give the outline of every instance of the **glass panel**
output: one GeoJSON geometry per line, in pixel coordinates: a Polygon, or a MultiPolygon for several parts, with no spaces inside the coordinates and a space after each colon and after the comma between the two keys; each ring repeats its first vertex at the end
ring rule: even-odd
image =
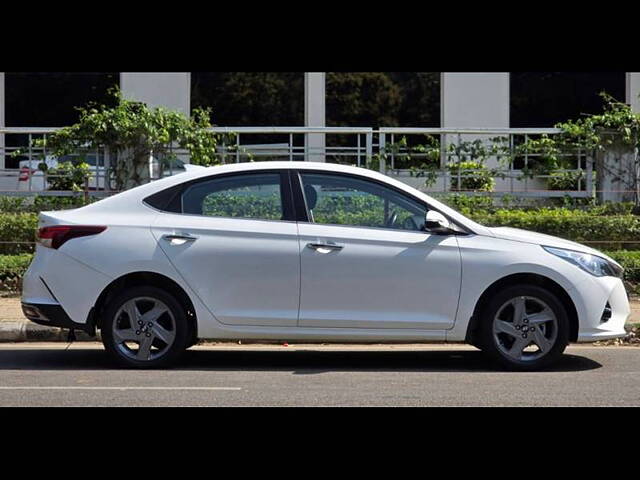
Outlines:
{"type": "Polygon", "coordinates": [[[326,72],[326,122],[327,126],[370,127],[440,127],[440,72],[326,72]]]}
{"type": "Polygon", "coordinates": [[[262,219],[269,220],[281,220],[283,216],[283,211],[280,188],[280,175],[276,173],[266,174],[247,174],[220,178],[195,184],[187,189],[182,195],[182,213],[221,217],[262,219]]]}
{"type": "Polygon", "coordinates": [[[576,120],[587,114],[601,114],[604,103],[598,93],[604,91],[620,101],[625,101],[625,72],[510,72],[510,127],[529,128],[553,127],[557,122],[564,122],[570,119],[576,120]]]}
{"type": "Polygon", "coordinates": [[[306,174],[301,174],[306,201],[311,215],[311,220],[315,223],[410,230],[418,231],[422,229],[427,209],[423,205],[407,196],[373,182],[340,175],[314,174],[306,174]]]}

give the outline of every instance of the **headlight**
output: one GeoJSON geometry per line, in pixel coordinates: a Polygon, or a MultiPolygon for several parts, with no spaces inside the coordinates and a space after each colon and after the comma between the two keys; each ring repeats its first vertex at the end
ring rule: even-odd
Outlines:
{"type": "Polygon", "coordinates": [[[608,276],[612,276],[622,278],[624,270],[617,265],[601,257],[586,253],[563,249],[543,246],[546,251],[576,265],[585,271],[597,277],[608,276]]]}

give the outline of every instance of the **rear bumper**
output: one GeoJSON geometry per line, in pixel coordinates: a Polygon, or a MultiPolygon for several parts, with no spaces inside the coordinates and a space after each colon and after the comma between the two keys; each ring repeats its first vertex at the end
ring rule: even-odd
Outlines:
{"type": "Polygon", "coordinates": [[[22,310],[27,319],[38,324],[47,326],[81,330],[92,336],[95,336],[95,325],[87,323],[77,323],[73,321],[59,304],[41,303],[28,303],[22,302],[22,310]]]}
{"type": "MultiPolygon", "coordinates": [[[[54,319],[68,317],[77,325],[92,322],[92,310],[97,298],[112,279],[102,274],[58,250],[47,248],[37,245],[35,255],[29,267],[23,276],[22,303],[29,305],[44,305],[54,305],[63,309],[64,315],[53,313],[54,319]]],[[[89,331],[86,327],[82,330],[89,331]]]]}

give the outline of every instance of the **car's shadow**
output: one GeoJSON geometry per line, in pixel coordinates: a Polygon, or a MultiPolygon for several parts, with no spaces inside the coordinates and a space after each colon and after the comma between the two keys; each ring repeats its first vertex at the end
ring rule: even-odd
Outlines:
{"type": "MultiPolygon", "coordinates": [[[[198,371],[286,371],[296,374],[314,374],[330,372],[506,372],[478,350],[409,350],[387,351],[363,350],[261,350],[248,348],[240,350],[228,350],[206,349],[188,350],[171,370],[198,371]]],[[[117,368],[104,351],[93,349],[54,350],[50,349],[0,349],[0,370],[113,370],[117,368]]],[[[540,372],[569,372],[590,370],[602,367],[600,363],[579,355],[565,354],[554,365],[540,372]]]]}

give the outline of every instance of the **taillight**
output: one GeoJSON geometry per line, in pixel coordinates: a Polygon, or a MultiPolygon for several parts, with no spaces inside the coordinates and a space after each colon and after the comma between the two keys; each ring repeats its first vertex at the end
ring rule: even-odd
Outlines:
{"type": "Polygon", "coordinates": [[[94,226],[72,225],[62,225],[56,226],[42,227],[38,230],[36,238],[37,242],[42,245],[49,248],[57,249],[70,239],[98,234],[107,229],[107,226],[94,226]]]}

